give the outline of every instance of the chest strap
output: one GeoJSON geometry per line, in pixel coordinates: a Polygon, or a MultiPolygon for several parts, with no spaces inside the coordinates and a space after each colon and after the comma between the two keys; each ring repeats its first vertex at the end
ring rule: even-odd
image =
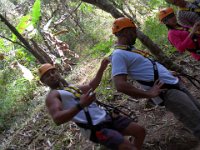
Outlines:
{"type": "MultiPolygon", "coordinates": [[[[86,128],[86,127],[90,129],[91,131],[90,140],[97,143],[98,142],[96,136],[97,127],[93,125],[92,119],[88,109],[88,107],[85,107],[83,110],[85,114],[88,124],[85,124],[85,125],[81,123],[76,123],[79,127],[86,128]]],[[[74,86],[70,86],[72,85],[69,86],[64,88],[64,90],[69,92],[73,94],[74,94],[75,98],[76,96],[76,101],[80,101],[80,96],[83,94],[81,90],[78,88],[74,86]]]]}
{"type": "Polygon", "coordinates": [[[199,13],[200,12],[200,8],[179,8],[179,10],[184,11],[189,11],[199,13]]]}

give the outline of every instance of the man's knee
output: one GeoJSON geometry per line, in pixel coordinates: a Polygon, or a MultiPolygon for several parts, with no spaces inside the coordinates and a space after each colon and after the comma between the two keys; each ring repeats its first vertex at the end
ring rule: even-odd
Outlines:
{"type": "Polygon", "coordinates": [[[137,150],[137,148],[131,143],[127,140],[123,140],[125,141],[119,145],[118,150],[137,150]]]}
{"type": "Polygon", "coordinates": [[[136,138],[141,137],[145,137],[146,133],[146,132],[145,128],[137,124],[133,123],[131,123],[129,127],[129,133],[131,133],[133,137],[134,136],[136,138]]]}

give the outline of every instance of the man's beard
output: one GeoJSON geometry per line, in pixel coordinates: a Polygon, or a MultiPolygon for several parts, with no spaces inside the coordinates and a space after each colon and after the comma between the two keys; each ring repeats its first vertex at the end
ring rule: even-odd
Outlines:
{"type": "Polygon", "coordinates": [[[136,37],[135,39],[131,39],[131,42],[130,40],[129,45],[134,45],[136,41],[136,37]]]}

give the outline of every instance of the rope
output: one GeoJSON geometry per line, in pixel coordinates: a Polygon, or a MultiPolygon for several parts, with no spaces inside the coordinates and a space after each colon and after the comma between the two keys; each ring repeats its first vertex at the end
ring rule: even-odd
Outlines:
{"type": "Polygon", "coordinates": [[[188,79],[192,84],[194,86],[198,89],[200,89],[200,80],[197,79],[197,78],[187,74],[183,73],[179,74],[179,76],[182,76],[188,79]],[[197,85],[198,82],[199,85],[197,85]]]}
{"type": "Polygon", "coordinates": [[[95,102],[100,106],[104,107],[108,112],[112,112],[118,114],[120,113],[124,115],[133,120],[136,120],[138,118],[135,116],[133,116],[134,112],[127,108],[128,107],[122,106],[116,106],[118,107],[113,106],[112,106],[108,104],[103,103],[97,100],[95,102]],[[124,108],[130,112],[129,114],[126,113],[118,108],[119,107],[123,107],[124,108]]]}

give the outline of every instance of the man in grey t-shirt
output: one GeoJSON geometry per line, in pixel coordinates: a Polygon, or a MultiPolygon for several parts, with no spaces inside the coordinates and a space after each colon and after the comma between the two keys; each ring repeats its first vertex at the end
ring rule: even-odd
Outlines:
{"type": "Polygon", "coordinates": [[[133,21],[129,18],[121,17],[114,21],[112,29],[113,33],[117,38],[115,49],[111,56],[112,72],[112,76],[115,86],[118,91],[128,95],[135,98],[154,98],[158,96],[163,99],[164,106],[170,111],[187,127],[191,130],[196,137],[200,139],[200,104],[180,83],[179,79],[171,74],[164,66],[147,58],[137,52],[140,50],[136,50],[134,46],[137,35],[136,32],[136,27],[133,21]],[[132,79],[137,81],[143,85],[145,90],[137,88],[133,85],[127,82],[128,75],[132,79]]]}
{"type": "Polygon", "coordinates": [[[96,104],[95,101],[96,100],[94,91],[100,83],[104,72],[109,62],[107,58],[103,59],[99,68],[94,78],[87,84],[81,85],[77,87],[72,86],[65,80],[61,76],[57,69],[53,65],[48,63],[44,64],[38,69],[41,82],[50,87],[52,89],[47,96],[45,101],[47,109],[54,122],[59,125],[72,121],[76,123],[84,132],[90,135],[86,134],[88,138],[92,141],[100,144],[105,146],[110,149],[114,150],[118,149],[119,150],[141,150],[144,141],[145,135],[145,129],[141,126],[137,124],[131,119],[125,116],[120,115],[114,116],[107,112],[96,104]],[[124,138],[125,135],[134,137],[134,141],[132,142],[125,138],[124,138]]]}

